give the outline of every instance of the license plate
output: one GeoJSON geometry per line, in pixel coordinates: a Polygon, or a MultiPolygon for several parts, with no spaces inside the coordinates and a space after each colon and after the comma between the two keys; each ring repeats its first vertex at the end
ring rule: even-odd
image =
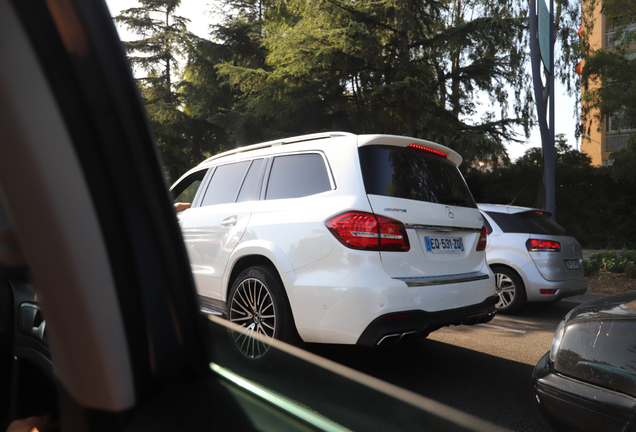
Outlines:
{"type": "Polygon", "coordinates": [[[430,237],[425,237],[426,247],[427,251],[434,253],[459,253],[464,251],[463,241],[461,237],[430,237]]]}
{"type": "Polygon", "coordinates": [[[566,261],[566,265],[567,269],[580,269],[578,260],[575,261],[566,261]]]}

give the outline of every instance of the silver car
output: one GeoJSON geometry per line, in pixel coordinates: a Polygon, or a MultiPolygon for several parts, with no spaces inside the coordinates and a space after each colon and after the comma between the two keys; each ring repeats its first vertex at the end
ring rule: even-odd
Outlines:
{"type": "Polygon", "coordinates": [[[496,306],[499,312],[510,313],[518,310],[527,302],[548,302],[585,293],[587,289],[587,278],[585,278],[582,262],[582,250],[579,242],[562,227],[550,218],[550,213],[539,209],[505,205],[477,204],[483,215],[488,233],[488,242],[486,250],[487,261],[496,277],[496,284],[499,300],[496,306]]]}

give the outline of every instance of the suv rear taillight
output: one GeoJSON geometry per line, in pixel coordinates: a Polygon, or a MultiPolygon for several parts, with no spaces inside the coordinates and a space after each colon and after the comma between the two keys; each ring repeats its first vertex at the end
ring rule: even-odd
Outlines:
{"type": "Polygon", "coordinates": [[[326,221],[326,226],[336,238],[344,245],[350,248],[361,250],[386,251],[408,251],[410,248],[405,226],[402,222],[382,216],[378,216],[372,213],[353,211],[337,215],[326,221]]]}
{"type": "Polygon", "coordinates": [[[483,226],[480,233],[479,239],[477,244],[476,251],[483,251],[486,249],[487,243],[487,230],[486,226],[483,226]]]}
{"type": "Polygon", "coordinates": [[[535,252],[557,252],[561,251],[561,245],[558,241],[544,240],[532,239],[528,239],[526,243],[526,247],[528,251],[535,252]]]}

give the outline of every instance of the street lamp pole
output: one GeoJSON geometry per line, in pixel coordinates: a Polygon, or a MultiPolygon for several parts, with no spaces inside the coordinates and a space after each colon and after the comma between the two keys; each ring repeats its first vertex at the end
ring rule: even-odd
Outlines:
{"type": "Polygon", "coordinates": [[[552,214],[551,218],[555,219],[556,208],[555,189],[555,172],[556,158],[554,142],[555,129],[554,76],[554,0],[549,0],[549,9],[547,8],[544,0],[529,0],[529,14],[531,61],[535,99],[535,103],[537,111],[542,142],[543,176],[545,195],[544,208],[552,214]],[[542,69],[545,74],[545,88],[541,76],[542,69]]]}

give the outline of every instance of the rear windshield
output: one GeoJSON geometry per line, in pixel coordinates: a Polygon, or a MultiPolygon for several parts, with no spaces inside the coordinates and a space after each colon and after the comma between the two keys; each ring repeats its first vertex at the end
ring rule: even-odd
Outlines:
{"type": "Polygon", "coordinates": [[[530,211],[526,212],[513,214],[493,212],[486,212],[497,224],[503,232],[510,233],[520,233],[541,234],[565,236],[571,235],[565,229],[541,212],[530,211]]]}
{"type": "Polygon", "coordinates": [[[395,197],[442,204],[476,208],[475,202],[469,189],[457,167],[450,161],[444,158],[426,153],[420,150],[388,146],[371,145],[360,147],[359,152],[362,173],[367,194],[395,197]]]}

